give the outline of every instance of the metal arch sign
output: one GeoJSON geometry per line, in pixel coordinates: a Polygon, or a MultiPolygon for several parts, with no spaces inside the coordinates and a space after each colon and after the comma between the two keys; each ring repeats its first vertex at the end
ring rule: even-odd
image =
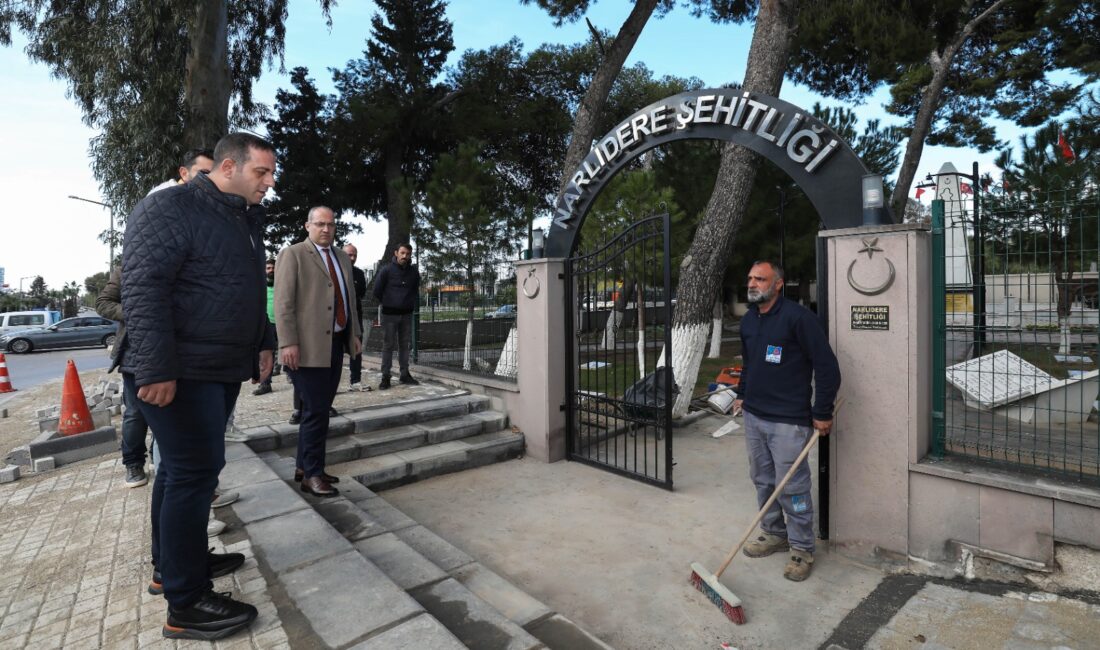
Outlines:
{"type": "Polygon", "coordinates": [[[568,257],[575,248],[581,226],[596,197],[611,178],[632,160],[649,149],[677,140],[704,139],[722,140],[744,146],[763,156],[786,172],[806,194],[818,212],[825,227],[831,229],[862,226],[861,177],[869,172],[847,143],[825,124],[804,110],[780,99],[735,88],[723,88],[691,91],[672,96],[643,108],[624,120],[597,142],[576,171],[556,202],[546,248],[547,256],[568,257]]]}

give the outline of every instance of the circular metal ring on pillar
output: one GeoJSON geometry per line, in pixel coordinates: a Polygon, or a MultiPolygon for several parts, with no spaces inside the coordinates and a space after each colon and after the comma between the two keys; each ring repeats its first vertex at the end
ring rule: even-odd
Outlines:
{"type": "Polygon", "coordinates": [[[539,279],[535,274],[535,268],[529,268],[527,277],[522,281],[522,291],[525,296],[530,299],[534,299],[538,294],[541,288],[541,283],[539,279]],[[528,285],[528,281],[534,279],[534,290],[529,290],[528,285]]]}

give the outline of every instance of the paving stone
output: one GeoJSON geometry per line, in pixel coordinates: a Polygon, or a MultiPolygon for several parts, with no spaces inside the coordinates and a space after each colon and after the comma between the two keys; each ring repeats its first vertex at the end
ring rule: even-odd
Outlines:
{"type": "Polygon", "coordinates": [[[393,531],[402,540],[441,569],[450,573],[460,567],[473,562],[473,558],[423,526],[416,525],[402,528],[393,531]]]}
{"type": "Polygon", "coordinates": [[[469,467],[476,467],[521,457],[525,449],[525,439],[523,433],[515,433],[505,430],[480,435],[461,441],[471,446],[467,454],[469,467]]]}
{"type": "Polygon", "coordinates": [[[246,429],[242,431],[240,435],[243,439],[243,442],[251,449],[256,452],[272,450],[278,448],[279,444],[279,434],[270,426],[260,426],[246,429]]]}
{"type": "Polygon", "coordinates": [[[360,443],[352,438],[345,438],[334,441],[330,439],[326,445],[325,461],[326,465],[333,465],[357,459],[361,457],[360,443]]]}
{"type": "Polygon", "coordinates": [[[438,583],[411,591],[411,595],[435,618],[457,637],[466,647],[488,650],[526,650],[541,647],[539,640],[511,621],[451,577],[438,583]]]}
{"type": "Polygon", "coordinates": [[[380,628],[391,625],[420,611],[420,606],[402,590],[387,579],[381,571],[356,552],[350,549],[346,552],[284,574],[280,578],[295,605],[309,621],[314,632],[329,647],[339,647],[380,628]]]}
{"type": "Polygon", "coordinates": [[[269,466],[282,481],[291,481],[295,473],[296,465],[295,457],[286,457],[280,456],[279,458],[267,461],[269,466]]]}
{"type": "Polygon", "coordinates": [[[418,425],[406,425],[374,432],[358,434],[352,437],[362,449],[361,457],[372,457],[415,448],[426,443],[427,437],[426,431],[418,425]]]}
{"type": "Polygon", "coordinates": [[[408,475],[417,479],[423,479],[459,470],[464,468],[468,459],[468,446],[459,441],[451,441],[398,453],[398,456],[408,461],[409,465],[408,475]]]}
{"type": "Polygon", "coordinates": [[[308,504],[297,495],[294,490],[281,480],[273,480],[250,485],[245,485],[235,489],[240,493],[240,499],[230,506],[243,523],[248,524],[256,521],[291,512],[308,508],[308,504]]]}
{"type": "Polygon", "coordinates": [[[328,436],[330,440],[335,437],[347,436],[355,432],[355,422],[345,415],[338,415],[329,419],[329,429],[328,436]]]}
{"type": "Polygon", "coordinates": [[[404,406],[387,406],[380,408],[370,409],[349,414],[348,416],[354,423],[356,433],[363,433],[411,423],[416,421],[414,411],[404,406]]]}
{"type": "Polygon", "coordinates": [[[483,395],[468,394],[456,398],[466,404],[470,413],[474,413],[491,409],[492,400],[489,396],[483,395]]]}
{"type": "Polygon", "coordinates": [[[35,473],[48,471],[55,469],[56,466],[54,457],[48,455],[47,457],[39,458],[33,460],[33,470],[35,473]]]}
{"type": "Polygon", "coordinates": [[[397,648],[443,650],[465,650],[467,646],[463,644],[440,623],[430,615],[422,614],[362,643],[352,646],[350,650],[392,650],[397,648]]]}
{"type": "Polygon", "coordinates": [[[219,476],[219,488],[223,491],[236,490],[241,487],[271,480],[278,480],[278,476],[260,459],[254,457],[235,461],[227,462],[219,476]]]}
{"type": "Polygon", "coordinates": [[[526,626],[532,622],[543,618],[554,612],[544,604],[477,562],[473,562],[455,571],[453,576],[473,593],[496,609],[509,619],[521,626],[526,626]]]}
{"type": "Polygon", "coordinates": [[[362,539],[354,544],[355,548],[379,568],[394,582],[403,589],[408,590],[445,579],[449,575],[392,533],[386,533],[366,539],[362,539]]]}
{"type": "Polygon", "coordinates": [[[350,541],[360,540],[385,533],[388,529],[358,506],[346,498],[343,490],[344,482],[339,485],[341,489],[341,495],[335,498],[317,499],[313,507],[318,513],[342,535],[350,541]]]}
{"type": "Polygon", "coordinates": [[[227,442],[225,449],[225,460],[228,462],[256,457],[257,453],[245,444],[237,442],[232,443],[227,442]]]}
{"type": "Polygon", "coordinates": [[[422,422],[457,417],[470,413],[470,406],[460,398],[445,398],[447,399],[436,400],[408,407],[416,413],[416,422],[422,422]]]}
{"type": "Polygon", "coordinates": [[[341,496],[353,502],[357,502],[365,499],[377,497],[377,494],[348,475],[340,475],[341,481],[339,485],[341,496]]]}
{"type": "Polygon", "coordinates": [[[483,423],[483,432],[488,433],[501,430],[507,426],[507,417],[501,413],[493,411],[488,411],[471,414],[483,423]]]}
{"type": "Polygon", "coordinates": [[[20,478],[20,467],[17,465],[8,465],[1,469],[0,470],[0,484],[14,482],[20,478]]]}
{"type": "Polygon", "coordinates": [[[367,499],[357,502],[357,506],[362,509],[390,532],[409,527],[415,526],[416,522],[382,498],[378,497],[371,499],[367,499]]]}
{"type": "Polygon", "coordinates": [[[338,553],[347,548],[348,542],[317,513],[310,508],[248,524],[247,532],[260,556],[274,572],[279,573],[296,566],[338,553]]]}
{"type": "Polygon", "coordinates": [[[451,419],[422,423],[418,425],[427,433],[427,443],[432,444],[465,438],[481,433],[484,425],[483,421],[470,414],[451,419]]]}
{"type": "Polygon", "coordinates": [[[383,484],[403,479],[408,476],[408,462],[394,454],[387,454],[380,456],[362,459],[349,464],[348,472],[352,474],[357,481],[367,486],[383,484]]]}
{"type": "Polygon", "coordinates": [[[541,641],[549,648],[559,648],[573,650],[613,650],[610,646],[591,634],[560,614],[555,615],[526,628],[530,633],[541,641]]]}

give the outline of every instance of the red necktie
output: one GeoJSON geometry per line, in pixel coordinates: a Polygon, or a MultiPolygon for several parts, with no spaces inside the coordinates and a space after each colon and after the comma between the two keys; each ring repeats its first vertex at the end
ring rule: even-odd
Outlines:
{"type": "Polygon", "coordinates": [[[330,275],[334,288],[336,315],[336,323],[341,328],[346,327],[347,320],[344,303],[339,280],[330,249],[325,248],[327,262],[330,275]]]}

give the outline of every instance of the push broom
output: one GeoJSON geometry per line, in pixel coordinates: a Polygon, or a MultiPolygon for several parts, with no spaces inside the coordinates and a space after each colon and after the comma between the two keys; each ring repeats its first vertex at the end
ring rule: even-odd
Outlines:
{"type": "MultiPolygon", "coordinates": [[[[775,501],[798,467],[802,464],[821,435],[815,427],[814,433],[788,471],[776,487],[774,491],[747,528],[741,539],[728,554],[716,573],[712,574],[696,561],[691,564],[692,572],[690,578],[691,583],[722,611],[735,624],[744,624],[746,620],[742,601],[730,590],[721,584],[719,579],[735,557],[741,550],[765,514],[775,501]]],[[[834,411],[834,419],[842,403],[844,399],[838,399],[834,411]]]]}

